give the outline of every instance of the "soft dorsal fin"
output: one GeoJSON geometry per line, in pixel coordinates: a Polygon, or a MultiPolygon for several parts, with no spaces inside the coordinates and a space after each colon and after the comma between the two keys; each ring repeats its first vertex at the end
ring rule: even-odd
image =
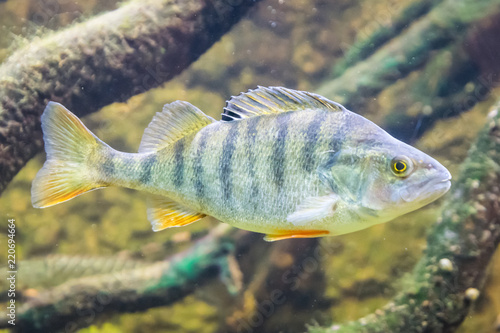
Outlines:
{"type": "Polygon", "coordinates": [[[215,121],[214,119],[206,115],[199,109],[188,102],[180,101],[176,101],[169,104],[165,104],[162,111],[157,113],[145,131],[142,138],[139,149],[139,153],[144,153],[157,151],[173,143],[181,138],[202,128],[215,121]]]}
{"type": "Polygon", "coordinates": [[[154,231],[159,231],[167,228],[184,226],[197,221],[206,216],[206,215],[195,211],[168,198],[156,195],[149,196],[147,213],[148,219],[151,223],[154,231]]]}
{"type": "Polygon", "coordinates": [[[335,102],[329,100],[319,95],[307,92],[294,90],[281,87],[264,87],[258,86],[258,88],[233,97],[228,101],[226,106],[222,115],[222,121],[229,121],[269,114],[273,114],[292,111],[296,111],[310,109],[326,109],[332,111],[342,111],[346,110],[343,106],[335,102]]]}

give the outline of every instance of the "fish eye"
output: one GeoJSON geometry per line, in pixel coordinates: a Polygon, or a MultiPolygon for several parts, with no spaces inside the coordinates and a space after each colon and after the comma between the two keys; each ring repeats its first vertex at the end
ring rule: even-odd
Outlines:
{"type": "Polygon", "coordinates": [[[398,156],[391,160],[391,169],[394,174],[399,177],[405,177],[409,175],[412,171],[413,167],[413,165],[410,159],[404,156],[398,156]]]}
{"type": "Polygon", "coordinates": [[[399,173],[404,172],[407,168],[407,166],[405,162],[403,161],[396,161],[394,164],[394,170],[399,173]]]}

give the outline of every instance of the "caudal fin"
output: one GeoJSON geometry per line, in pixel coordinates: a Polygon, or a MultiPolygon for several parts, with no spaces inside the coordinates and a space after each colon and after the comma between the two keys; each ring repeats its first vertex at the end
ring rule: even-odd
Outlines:
{"type": "Polygon", "coordinates": [[[107,185],[94,180],[90,173],[87,162],[89,155],[99,153],[99,146],[108,146],[91,133],[77,117],[59,103],[49,102],[41,118],[43,134],[47,159],[41,170],[37,174],[32,184],[32,203],[35,208],[45,208],[66,201],[88,191],[102,187],[107,185]]]}

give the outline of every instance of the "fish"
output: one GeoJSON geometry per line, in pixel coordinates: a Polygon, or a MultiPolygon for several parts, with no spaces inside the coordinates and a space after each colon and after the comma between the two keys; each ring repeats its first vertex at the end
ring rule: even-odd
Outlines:
{"type": "Polygon", "coordinates": [[[137,153],[117,151],[99,139],[72,113],[59,103],[49,102],[40,118],[47,157],[32,184],[32,205],[37,208],[53,206],[92,190],[113,186],[120,186],[146,192],[148,197],[147,217],[155,231],[188,225],[209,215],[234,227],[265,234],[266,241],[339,235],[349,233],[392,220],[432,202],[446,193],[451,185],[451,173],[438,161],[417,149],[393,137],[371,121],[320,95],[281,87],[259,87],[227,100],[221,120],[217,121],[188,102],[176,101],[166,105],[154,117],[145,131],[137,153]]]}

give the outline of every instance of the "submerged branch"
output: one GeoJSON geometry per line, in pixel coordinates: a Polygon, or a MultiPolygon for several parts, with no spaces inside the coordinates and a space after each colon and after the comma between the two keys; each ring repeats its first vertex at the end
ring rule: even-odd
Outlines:
{"type": "MultiPolygon", "coordinates": [[[[404,92],[404,97],[399,99],[394,98],[394,105],[384,112],[387,114],[380,125],[391,134],[404,141],[415,140],[433,126],[436,121],[457,116],[469,110],[488,97],[492,88],[498,84],[494,68],[484,72],[478,67],[477,62],[469,56],[462,46],[456,44],[442,50],[429,61],[424,68],[416,73],[411,81],[405,83],[392,93],[394,97],[399,93],[404,92]]],[[[482,29],[481,32],[486,33],[488,30],[482,29]]]]}
{"type": "Polygon", "coordinates": [[[80,117],[111,103],[124,101],[137,94],[158,86],[169,80],[191,64],[236,23],[257,0],[188,0],[184,1],[166,0],[150,0],[144,1],[132,0],[119,8],[33,42],[16,52],[0,66],[0,193],[27,161],[40,151],[43,145],[39,118],[48,101],[53,100],[64,104],[80,117]]]}
{"type": "MultiPolygon", "coordinates": [[[[326,281],[324,273],[321,269],[321,259],[328,254],[328,248],[319,246],[319,238],[284,240],[272,244],[265,257],[264,263],[257,268],[253,269],[253,275],[237,305],[232,308],[232,313],[227,317],[225,326],[221,327],[219,331],[228,333],[251,332],[279,332],[285,330],[290,333],[297,332],[304,332],[306,323],[318,319],[318,313],[325,311],[330,305],[329,300],[325,298],[326,281]]],[[[255,258],[255,254],[247,257],[248,257],[255,258]]],[[[262,251],[259,249],[251,249],[255,251],[262,251]]],[[[246,263],[240,263],[243,268],[246,263]]]]}
{"type": "Polygon", "coordinates": [[[394,101],[389,109],[384,111],[385,117],[379,124],[390,133],[401,139],[406,141],[417,138],[434,125],[435,122],[443,118],[454,117],[473,108],[478,103],[489,97],[491,89],[499,84],[500,67],[495,56],[499,50],[496,42],[500,31],[499,13],[495,13],[491,19],[479,22],[461,39],[438,52],[425,65],[422,69],[412,75],[391,90],[389,99],[394,101]]]}
{"type": "MultiPolygon", "coordinates": [[[[385,43],[398,35],[412,23],[428,12],[441,1],[431,0],[423,0],[410,3],[395,20],[388,25],[384,24],[372,34],[366,38],[362,38],[355,42],[347,51],[343,59],[336,63],[332,73],[336,76],[340,76],[350,67],[359,62],[365,59],[369,56],[385,43]]],[[[375,16],[375,22],[379,24],[379,22],[375,16]]]]}
{"type": "MultiPolygon", "coordinates": [[[[167,260],[154,263],[147,266],[105,274],[85,277],[71,280],[54,288],[41,292],[34,298],[24,303],[22,307],[17,309],[15,331],[20,332],[52,332],[63,329],[71,331],[94,324],[96,320],[111,314],[142,311],[155,307],[170,305],[185,297],[201,286],[218,277],[226,281],[230,280],[230,269],[227,257],[234,251],[234,240],[227,236],[234,230],[227,225],[222,225],[210,234],[196,243],[188,250],[180,253],[167,260]]],[[[10,318],[3,312],[0,321],[0,328],[12,328],[7,322],[10,318]]]]}
{"type": "MultiPolygon", "coordinates": [[[[21,290],[29,288],[46,288],[58,285],[70,279],[100,274],[105,274],[143,267],[149,265],[148,261],[138,260],[116,256],[97,257],[89,256],[79,256],[61,255],[57,254],[35,259],[25,260],[20,261],[17,265],[18,277],[16,284],[17,289],[21,290]]],[[[8,281],[0,281],[0,290],[4,291],[8,289],[8,281]]],[[[7,276],[8,267],[0,268],[0,276],[7,276]]],[[[1,293],[0,302],[7,296],[7,292],[1,293]]]]}
{"type": "Polygon", "coordinates": [[[500,241],[500,187],[498,186],[500,177],[500,101],[490,114],[485,127],[480,133],[476,142],[470,150],[467,158],[461,167],[461,175],[454,185],[443,210],[442,215],[429,233],[427,250],[404,285],[408,286],[396,298],[382,309],[360,320],[342,325],[336,325],[326,328],[314,327],[310,328],[310,333],[342,332],[452,332],[462,323],[469,311],[472,304],[477,298],[484,281],[488,264],[500,241]]]}
{"type": "Polygon", "coordinates": [[[359,112],[357,107],[364,104],[368,100],[399,79],[418,69],[430,59],[432,55],[431,51],[443,48],[453,42],[461,39],[475,23],[500,12],[500,0],[445,0],[401,34],[382,47],[364,61],[356,64],[348,69],[339,77],[325,84],[317,89],[318,93],[337,101],[359,112]]]}

